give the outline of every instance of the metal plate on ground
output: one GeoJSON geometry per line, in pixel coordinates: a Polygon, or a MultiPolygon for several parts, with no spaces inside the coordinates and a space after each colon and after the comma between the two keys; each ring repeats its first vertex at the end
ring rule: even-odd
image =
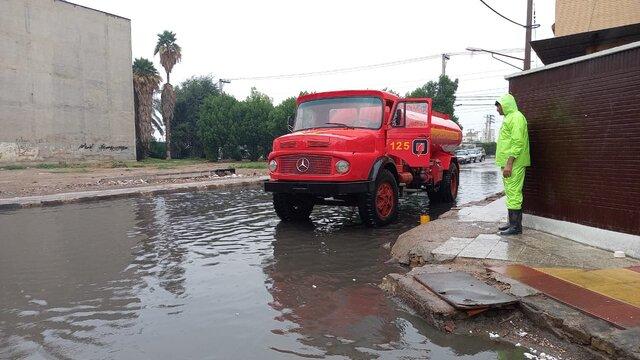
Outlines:
{"type": "Polygon", "coordinates": [[[455,271],[453,272],[431,273],[420,274],[413,276],[416,280],[456,308],[464,310],[493,307],[499,307],[517,302],[516,298],[504,293],[497,289],[483,282],[478,280],[468,273],[455,271]]]}

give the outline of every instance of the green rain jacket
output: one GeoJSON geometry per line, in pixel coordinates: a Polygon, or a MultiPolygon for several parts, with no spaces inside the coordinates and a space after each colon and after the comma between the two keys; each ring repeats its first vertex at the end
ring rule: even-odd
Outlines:
{"type": "Polygon", "coordinates": [[[505,167],[509,157],[513,156],[515,160],[513,164],[514,167],[523,167],[530,166],[530,156],[529,141],[527,121],[524,115],[518,109],[515,98],[511,94],[507,94],[498,100],[502,108],[504,115],[504,120],[499,132],[496,153],[496,164],[501,167],[505,167]]]}

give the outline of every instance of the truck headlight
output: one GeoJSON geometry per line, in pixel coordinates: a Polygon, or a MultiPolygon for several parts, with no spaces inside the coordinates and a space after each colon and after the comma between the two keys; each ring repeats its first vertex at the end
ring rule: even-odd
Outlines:
{"type": "Polygon", "coordinates": [[[268,167],[271,172],[275,172],[277,168],[277,161],[274,159],[269,162],[268,167]]]}
{"type": "Polygon", "coordinates": [[[350,165],[348,161],[342,160],[338,160],[335,165],[336,169],[337,172],[341,174],[347,173],[349,171],[350,165]]]}

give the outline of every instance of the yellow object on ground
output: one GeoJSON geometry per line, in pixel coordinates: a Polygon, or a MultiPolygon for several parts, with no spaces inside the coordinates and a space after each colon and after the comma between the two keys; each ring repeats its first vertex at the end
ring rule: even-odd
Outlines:
{"type": "Polygon", "coordinates": [[[420,215],[420,224],[425,224],[429,222],[430,222],[430,216],[428,215],[420,215]]]}
{"type": "Polygon", "coordinates": [[[565,268],[534,268],[537,270],[586,289],[631,305],[640,308],[640,273],[630,270],[622,268],[590,270],[565,268]]]}

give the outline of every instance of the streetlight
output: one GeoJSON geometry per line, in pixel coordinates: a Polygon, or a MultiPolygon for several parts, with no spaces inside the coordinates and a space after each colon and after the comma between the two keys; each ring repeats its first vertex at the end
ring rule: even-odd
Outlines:
{"type": "Polygon", "coordinates": [[[484,49],[471,47],[467,47],[466,50],[472,52],[472,53],[477,52],[483,52],[491,54],[492,58],[511,66],[520,70],[524,69],[520,67],[512,64],[506,61],[496,57],[496,55],[505,57],[525,62],[525,59],[506,54],[484,49]]]}

